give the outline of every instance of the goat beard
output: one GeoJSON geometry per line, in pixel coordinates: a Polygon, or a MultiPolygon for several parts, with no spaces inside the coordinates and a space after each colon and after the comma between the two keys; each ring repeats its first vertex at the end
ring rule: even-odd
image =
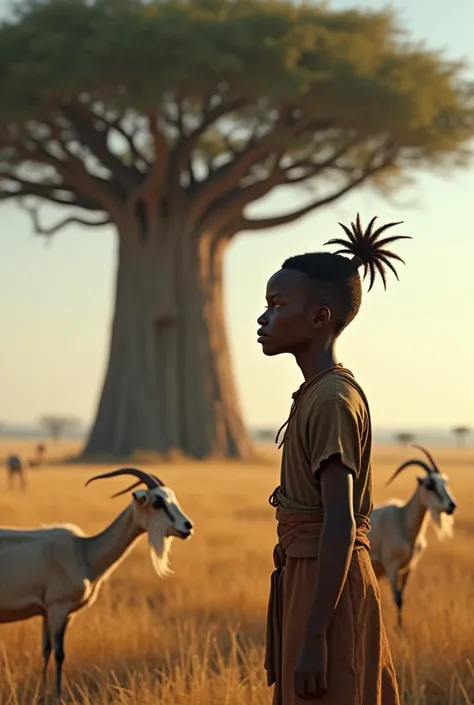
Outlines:
{"type": "Polygon", "coordinates": [[[440,511],[431,509],[430,512],[433,523],[433,527],[436,533],[438,540],[442,541],[446,538],[452,538],[453,532],[453,525],[454,521],[452,516],[440,511]]]}
{"type": "Polygon", "coordinates": [[[169,553],[171,545],[172,537],[166,535],[166,529],[160,522],[152,522],[148,532],[148,540],[152,564],[156,573],[161,577],[168,577],[172,572],[169,566],[169,553]]]}

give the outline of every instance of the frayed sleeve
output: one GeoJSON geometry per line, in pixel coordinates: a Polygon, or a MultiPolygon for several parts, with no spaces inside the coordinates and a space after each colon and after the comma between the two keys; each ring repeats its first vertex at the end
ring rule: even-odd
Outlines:
{"type": "Polygon", "coordinates": [[[340,399],[329,399],[318,405],[314,405],[307,417],[307,437],[310,454],[312,471],[317,475],[320,470],[322,463],[331,457],[339,455],[343,464],[352,472],[354,479],[358,477],[361,466],[361,437],[360,420],[357,413],[351,406],[340,399]]]}

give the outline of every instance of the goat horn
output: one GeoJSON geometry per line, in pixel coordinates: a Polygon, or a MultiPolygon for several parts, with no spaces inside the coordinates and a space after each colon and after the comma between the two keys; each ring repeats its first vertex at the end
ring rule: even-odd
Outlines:
{"type": "Polygon", "coordinates": [[[424,469],[428,476],[434,472],[427,463],[423,461],[414,459],[407,461],[400,466],[391,477],[385,484],[387,487],[406,467],[411,466],[418,466],[424,469]]]}
{"type": "Polygon", "coordinates": [[[108,478],[125,475],[131,475],[139,478],[139,482],[133,486],[143,483],[146,485],[148,489],[153,489],[160,485],[160,481],[147,473],[136,468],[122,468],[107,473],[95,476],[89,479],[85,484],[86,487],[92,482],[96,480],[108,478]]]}
{"type": "Polygon", "coordinates": [[[413,445],[413,447],[419,450],[425,454],[425,455],[431,463],[433,471],[439,473],[439,469],[432,456],[423,446],[417,445],[413,445]]]}
{"type": "MultiPolygon", "coordinates": [[[[140,479],[125,489],[118,492],[112,495],[111,498],[112,499],[122,495],[126,494],[134,489],[144,482],[140,479]]],[[[156,482],[158,487],[159,486],[164,486],[164,484],[156,475],[152,474],[150,474],[150,478],[151,476],[156,482]]]]}

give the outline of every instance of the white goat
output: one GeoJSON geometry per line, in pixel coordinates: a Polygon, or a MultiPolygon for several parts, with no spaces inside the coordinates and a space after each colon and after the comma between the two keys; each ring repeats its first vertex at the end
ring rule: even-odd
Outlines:
{"type": "Polygon", "coordinates": [[[86,485],[95,480],[123,475],[132,475],[139,479],[130,487],[112,496],[121,495],[144,483],[147,488],[134,491],[132,502],[104,531],[88,538],[76,527],[69,525],[57,525],[30,530],[0,529],[0,623],[16,622],[38,616],[43,617],[43,662],[42,697],[45,697],[48,662],[53,648],[56,666],[56,694],[60,701],[65,632],[73,614],[93,603],[97,597],[101,584],[125,556],[140,535],[147,532],[153,566],[160,577],[169,574],[168,555],[172,537],[187,539],[193,532],[193,525],[181,509],[174,493],[155,476],[134,468],[124,468],[91,478],[86,485]]]}
{"type": "Polygon", "coordinates": [[[7,458],[6,467],[8,475],[8,485],[9,489],[12,489],[15,478],[18,478],[20,486],[23,491],[26,489],[26,473],[25,466],[21,458],[17,455],[12,455],[7,458]]]}
{"type": "Polygon", "coordinates": [[[417,477],[417,488],[405,504],[396,498],[374,508],[371,517],[371,528],[369,535],[371,546],[370,556],[377,578],[386,576],[389,580],[393,596],[398,612],[398,626],[402,627],[403,594],[411,571],[419,561],[423,552],[427,546],[426,533],[431,518],[439,540],[452,536],[453,524],[452,516],[456,508],[456,503],[448,487],[447,477],[441,474],[437,465],[428,451],[420,446],[414,446],[425,454],[430,464],[416,459],[407,461],[399,467],[386,484],[391,483],[396,476],[409,466],[419,466],[425,471],[426,477],[417,477]]]}

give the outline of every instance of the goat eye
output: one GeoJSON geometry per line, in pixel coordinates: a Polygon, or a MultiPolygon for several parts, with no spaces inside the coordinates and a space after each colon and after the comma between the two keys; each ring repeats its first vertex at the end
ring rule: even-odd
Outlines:
{"type": "Polygon", "coordinates": [[[153,507],[157,509],[162,509],[165,507],[165,503],[162,497],[157,497],[153,502],[153,507]]]}

